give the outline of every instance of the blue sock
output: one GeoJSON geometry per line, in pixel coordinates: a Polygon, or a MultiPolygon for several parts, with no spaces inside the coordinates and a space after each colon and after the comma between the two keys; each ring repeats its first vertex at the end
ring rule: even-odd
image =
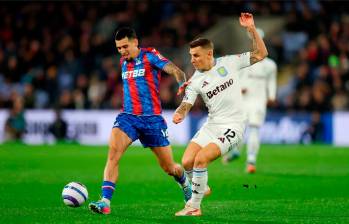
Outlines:
{"type": "Polygon", "coordinates": [[[184,173],[184,171],[181,177],[174,176],[174,178],[176,181],[177,182],[181,185],[185,182],[186,177],[184,173]]]}
{"type": "Polygon", "coordinates": [[[189,184],[189,180],[188,182],[185,172],[183,170],[183,173],[181,177],[174,176],[174,178],[179,185],[183,187],[185,187],[189,184]]]}
{"type": "Polygon", "coordinates": [[[103,181],[102,186],[102,197],[108,199],[110,201],[113,195],[113,193],[115,189],[115,184],[113,182],[107,181],[103,181]]]}

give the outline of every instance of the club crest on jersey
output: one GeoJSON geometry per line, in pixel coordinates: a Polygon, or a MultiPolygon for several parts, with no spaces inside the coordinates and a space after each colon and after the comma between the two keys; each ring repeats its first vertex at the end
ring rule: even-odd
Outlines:
{"type": "Polygon", "coordinates": [[[141,64],[142,63],[140,59],[136,59],[135,66],[136,64],[136,66],[141,64]]]}
{"type": "Polygon", "coordinates": [[[226,76],[228,73],[224,66],[220,67],[217,69],[218,74],[222,76],[226,76]]]}

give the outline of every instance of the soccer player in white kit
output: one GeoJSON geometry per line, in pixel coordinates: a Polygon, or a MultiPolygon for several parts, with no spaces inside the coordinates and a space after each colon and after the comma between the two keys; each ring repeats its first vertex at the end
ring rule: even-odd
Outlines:
{"type": "MultiPolygon", "coordinates": [[[[267,103],[272,104],[275,102],[276,92],[276,81],[277,65],[271,58],[266,58],[261,61],[244,69],[240,70],[239,74],[241,81],[241,89],[243,97],[243,102],[247,116],[248,133],[247,142],[247,162],[246,171],[249,173],[256,173],[256,161],[260,146],[260,140],[259,131],[261,126],[265,120],[267,103]]],[[[223,157],[223,162],[226,163],[234,160],[239,153],[239,149],[243,144],[239,144],[223,157]]],[[[262,39],[264,36],[264,32],[260,29],[257,28],[257,32],[262,39]]]]}
{"type": "Polygon", "coordinates": [[[252,14],[246,13],[241,13],[240,20],[241,26],[245,27],[252,37],[253,47],[252,51],[241,54],[225,56],[215,59],[213,55],[213,44],[210,40],[201,38],[195,40],[190,43],[190,48],[191,62],[196,70],[194,74],[187,84],[186,93],[181,104],[174,113],[173,118],[174,123],[180,123],[185,117],[194,103],[198,95],[202,97],[207,107],[209,112],[207,121],[195,135],[187,147],[182,159],[183,166],[189,177],[192,176],[192,198],[186,203],[185,208],[175,214],[177,216],[198,216],[202,215],[200,206],[202,199],[207,188],[208,175],[207,170],[208,164],[227,152],[242,140],[245,127],[246,117],[242,107],[242,100],[241,87],[239,81],[238,71],[243,68],[255,63],[261,60],[267,56],[267,50],[263,41],[259,36],[256,30],[252,14]]]}

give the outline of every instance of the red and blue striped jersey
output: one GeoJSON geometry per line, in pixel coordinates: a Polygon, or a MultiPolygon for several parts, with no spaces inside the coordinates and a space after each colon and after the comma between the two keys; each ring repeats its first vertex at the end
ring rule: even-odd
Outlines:
{"type": "Polygon", "coordinates": [[[170,61],[165,58],[154,48],[141,48],[140,53],[136,58],[129,61],[121,58],[120,61],[122,71],[123,89],[123,112],[138,115],[158,115],[162,113],[159,90],[159,86],[161,77],[161,71],[166,64],[170,61]]]}

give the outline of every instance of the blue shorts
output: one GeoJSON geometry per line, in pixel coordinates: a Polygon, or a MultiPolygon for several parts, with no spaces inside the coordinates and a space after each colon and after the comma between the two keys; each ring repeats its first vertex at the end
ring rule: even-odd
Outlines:
{"type": "Polygon", "coordinates": [[[158,147],[167,146],[170,144],[168,139],[167,124],[163,117],[159,115],[144,116],[140,116],[124,113],[120,113],[116,118],[114,123],[113,128],[119,128],[124,132],[135,142],[138,138],[144,147],[158,147]]]}

